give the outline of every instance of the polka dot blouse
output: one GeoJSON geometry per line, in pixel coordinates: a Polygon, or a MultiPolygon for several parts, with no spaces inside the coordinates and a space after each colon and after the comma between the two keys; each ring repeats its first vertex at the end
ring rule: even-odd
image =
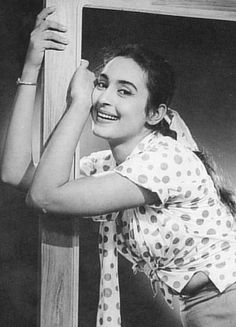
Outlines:
{"type": "Polygon", "coordinates": [[[110,151],[101,151],[81,159],[81,169],[87,176],[112,170],[140,186],[148,189],[157,194],[159,201],[153,205],[148,205],[126,210],[97,217],[93,219],[101,221],[99,247],[101,258],[101,276],[100,297],[98,320],[98,326],[109,325],[113,326],[120,324],[119,309],[119,295],[114,300],[115,292],[119,292],[117,272],[117,250],[132,263],[134,272],[143,271],[151,281],[151,285],[158,281],[168,303],[171,303],[171,294],[179,294],[194,274],[198,271],[205,272],[221,293],[225,288],[236,281],[236,231],[234,219],[225,206],[221,203],[212,181],[200,159],[190,150],[171,138],[151,133],[141,141],[123,163],[117,167],[110,151]],[[107,309],[113,304],[114,308],[107,309]],[[109,311],[108,316],[103,312],[109,311]]]}

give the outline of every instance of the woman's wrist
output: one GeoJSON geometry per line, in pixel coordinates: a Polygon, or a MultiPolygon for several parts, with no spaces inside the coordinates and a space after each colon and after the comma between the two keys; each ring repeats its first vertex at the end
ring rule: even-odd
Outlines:
{"type": "Polygon", "coordinates": [[[28,65],[24,65],[20,79],[23,81],[34,83],[37,83],[38,75],[39,75],[40,67],[39,68],[30,66],[28,65]]]}
{"type": "Polygon", "coordinates": [[[90,114],[90,110],[91,106],[90,102],[86,101],[81,101],[81,99],[72,98],[70,105],[68,106],[68,110],[74,117],[74,119],[82,123],[82,124],[86,122],[90,114]]]}
{"type": "Polygon", "coordinates": [[[87,99],[89,98],[78,96],[73,96],[70,100],[70,107],[74,107],[77,108],[79,112],[83,111],[85,112],[89,112],[92,105],[91,100],[87,99]]]}

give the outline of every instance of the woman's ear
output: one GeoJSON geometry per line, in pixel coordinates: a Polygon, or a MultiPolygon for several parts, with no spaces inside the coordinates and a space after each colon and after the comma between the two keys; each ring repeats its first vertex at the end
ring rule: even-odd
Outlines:
{"type": "Polygon", "coordinates": [[[150,110],[147,116],[147,123],[150,125],[155,125],[159,123],[164,117],[166,114],[167,110],[167,106],[164,104],[160,104],[158,108],[154,108],[150,110]]]}

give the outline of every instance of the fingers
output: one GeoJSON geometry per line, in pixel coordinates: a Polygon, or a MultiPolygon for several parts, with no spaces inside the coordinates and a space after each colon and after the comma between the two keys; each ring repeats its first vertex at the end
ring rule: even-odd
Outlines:
{"type": "Polygon", "coordinates": [[[37,16],[37,20],[35,29],[31,32],[31,42],[32,48],[45,50],[48,49],[60,50],[64,50],[69,41],[63,34],[68,30],[65,26],[57,22],[46,19],[47,17],[55,11],[55,7],[48,7],[43,9],[39,15],[37,16]]]}
{"type": "Polygon", "coordinates": [[[82,59],[71,80],[70,85],[70,93],[71,99],[76,99],[82,102],[83,103],[88,104],[88,108],[90,108],[92,104],[91,102],[91,98],[94,87],[94,81],[95,77],[93,73],[88,69],[89,63],[89,61],[82,59]]]}
{"type": "Polygon", "coordinates": [[[67,30],[67,28],[63,25],[54,21],[46,19],[48,16],[54,12],[55,12],[56,8],[54,7],[49,7],[45,8],[38,14],[35,27],[40,29],[42,31],[50,29],[55,30],[61,32],[66,32],[67,30]]]}
{"type": "Polygon", "coordinates": [[[55,30],[61,32],[66,32],[67,30],[67,28],[63,25],[54,21],[49,20],[45,20],[41,22],[38,26],[38,27],[41,31],[50,30],[48,29],[52,30],[55,30]]]}
{"type": "Polygon", "coordinates": [[[36,22],[36,26],[37,26],[50,15],[55,12],[56,8],[55,6],[51,6],[51,7],[44,8],[37,16],[36,22]]]}
{"type": "Polygon", "coordinates": [[[66,44],[59,43],[51,41],[45,41],[44,45],[44,49],[47,50],[57,50],[62,51],[66,48],[66,44]]]}
{"type": "Polygon", "coordinates": [[[44,32],[44,47],[45,49],[58,50],[64,50],[67,45],[69,42],[67,38],[58,34],[55,32],[49,30],[44,32]]]}
{"type": "Polygon", "coordinates": [[[82,68],[87,71],[87,72],[92,80],[96,79],[95,78],[95,74],[88,69],[89,63],[89,61],[84,59],[81,59],[80,64],[78,70],[80,70],[82,68]]]}
{"type": "Polygon", "coordinates": [[[31,42],[32,48],[45,50],[46,49],[53,49],[64,50],[69,41],[66,37],[56,32],[50,30],[46,30],[46,31],[38,33],[38,31],[33,31],[31,34],[31,42]]]}
{"type": "Polygon", "coordinates": [[[83,67],[84,69],[88,68],[89,64],[89,61],[84,59],[81,59],[80,63],[80,67],[83,67]]]}
{"type": "Polygon", "coordinates": [[[69,43],[68,39],[67,38],[52,31],[46,31],[45,34],[44,38],[45,40],[49,40],[59,43],[65,44],[65,45],[69,43]]]}

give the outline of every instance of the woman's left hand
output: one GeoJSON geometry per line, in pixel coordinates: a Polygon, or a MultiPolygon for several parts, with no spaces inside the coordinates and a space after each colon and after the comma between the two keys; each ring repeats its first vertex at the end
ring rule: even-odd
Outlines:
{"type": "Polygon", "coordinates": [[[70,83],[70,84],[68,92],[68,99],[70,103],[73,102],[79,103],[80,105],[88,107],[88,109],[90,109],[92,105],[92,94],[94,87],[95,74],[88,70],[89,62],[86,60],[81,60],[80,66],[77,69],[74,74],[70,83]]]}

